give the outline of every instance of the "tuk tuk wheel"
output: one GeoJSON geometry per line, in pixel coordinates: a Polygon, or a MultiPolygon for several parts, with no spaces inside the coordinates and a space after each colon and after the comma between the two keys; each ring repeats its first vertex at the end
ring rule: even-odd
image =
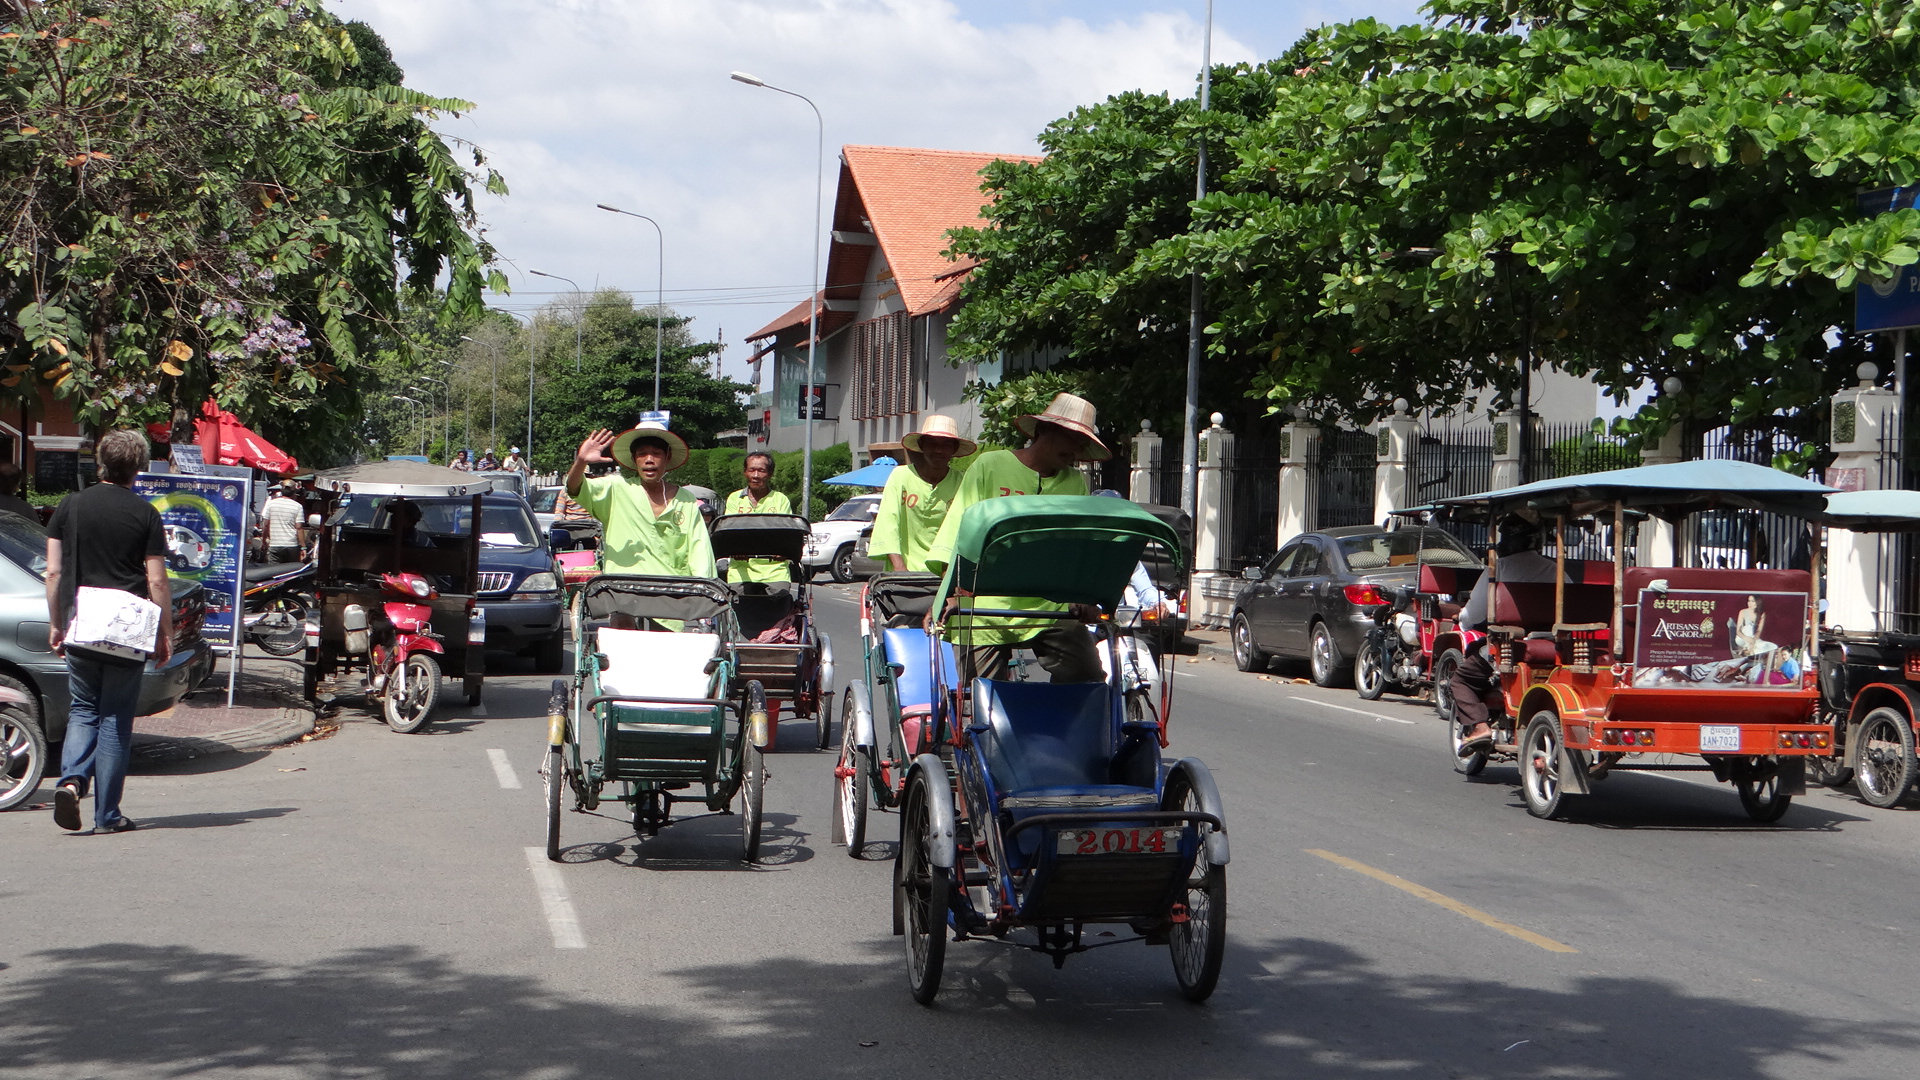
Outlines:
{"type": "Polygon", "coordinates": [[[1881,707],[1869,712],[1862,721],[1853,745],[1855,780],[1864,800],[1875,807],[1890,808],[1904,800],[1913,788],[1916,774],[1915,741],[1911,724],[1905,715],[1892,707],[1881,707]]]}
{"type": "MultiPolygon", "coordinates": [[[[1184,908],[1185,920],[1171,924],[1167,935],[1175,974],[1183,996],[1191,1002],[1203,1002],[1215,991],[1223,961],[1226,936],[1226,867],[1211,863],[1203,843],[1179,901],[1184,908]]],[[[1205,809],[1184,768],[1177,767],[1169,774],[1162,800],[1162,809],[1201,811],[1205,809]]]]}
{"type": "Polygon", "coordinates": [[[1754,822],[1771,823],[1779,820],[1789,807],[1792,797],[1780,793],[1777,771],[1765,771],[1751,762],[1742,761],[1734,763],[1733,779],[1744,809],[1754,822]]]}
{"type": "Polygon", "coordinates": [[[441,689],[441,670],[432,653],[418,652],[408,656],[405,662],[406,692],[402,695],[392,686],[392,675],[384,699],[384,716],[389,727],[395,732],[410,733],[417,731],[428,723],[439,700],[441,689]]]}
{"type": "Polygon", "coordinates": [[[1466,740],[1465,726],[1448,711],[1446,718],[1450,739],[1450,745],[1455,771],[1465,776],[1474,776],[1483,771],[1489,759],[1489,753],[1484,749],[1462,756],[1460,751],[1466,740]]]}
{"type": "Polygon", "coordinates": [[[837,840],[847,845],[849,857],[860,859],[864,848],[870,779],[868,754],[854,743],[856,726],[853,720],[854,701],[850,694],[844,698],[841,747],[836,769],[834,821],[837,840]]]}
{"type": "Polygon", "coordinates": [[[1534,715],[1527,725],[1520,744],[1519,765],[1522,792],[1529,814],[1542,819],[1551,818],[1558,810],[1562,797],[1560,780],[1561,736],[1559,718],[1552,710],[1543,710],[1534,715]]]}
{"type": "Polygon", "coordinates": [[[1435,709],[1442,720],[1451,723],[1453,719],[1453,698],[1451,686],[1451,678],[1464,657],[1459,649],[1446,649],[1441,652],[1434,662],[1432,672],[1435,709]]]}
{"type": "MultiPolygon", "coordinates": [[[[951,884],[950,869],[935,865],[932,859],[931,814],[928,802],[936,793],[930,791],[923,775],[917,771],[907,789],[901,815],[901,837],[896,878],[896,908],[905,914],[907,972],[910,992],[917,1004],[930,1005],[938,993],[947,938],[951,884]]],[[[949,793],[942,791],[936,794],[945,798],[949,793]]]]}
{"type": "MultiPolygon", "coordinates": [[[[749,863],[757,862],[760,845],[765,774],[765,762],[762,750],[753,744],[749,725],[743,722],[741,734],[741,805],[743,860],[749,863]]],[[[767,706],[764,690],[758,681],[749,682],[746,698],[747,715],[765,711],[767,706]]]]}
{"type": "Polygon", "coordinates": [[[561,807],[563,791],[566,786],[563,755],[561,747],[550,747],[544,772],[544,784],[547,801],[546,814],[546,857],[552,861],[561,861],[560,835],[561,829],[561,807]]]}
{"type": "Polygon", "coordinates": [[[1839,788],[1854,779],[1854,769],[1841,763],[1842,759],[1834,758],[1810,757],[1807,761],[1808,780],[1828,788],[1839,788]]]}

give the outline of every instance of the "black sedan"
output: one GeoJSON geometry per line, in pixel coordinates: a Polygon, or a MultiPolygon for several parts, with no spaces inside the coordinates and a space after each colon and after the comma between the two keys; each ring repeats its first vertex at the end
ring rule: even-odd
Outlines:
{"type": "Polygon", "coordinates": [[[1388,588],[1416,584],[1419,563],[1472,567],[1481,562],[1446,531],[1428,527],[1408,527],[1389,532],[1371,525],[1329,529],[1297,536],[1259,567],[1250,567],[1242,574],[1248,581],[1236,600],[1230,625],[1236,665],[1243,671],[1264,671],[1273,656],[1308,660],[1312,681],[1327,687],[1350,676],[1352,658],[1356,655],[1372,622],[1368,609],[1385,602],[1388,588]]]}

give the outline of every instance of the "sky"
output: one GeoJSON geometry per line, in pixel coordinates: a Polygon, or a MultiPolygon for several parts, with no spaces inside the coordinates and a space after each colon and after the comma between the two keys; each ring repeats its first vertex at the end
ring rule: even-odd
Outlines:
{"type": "MultiPolygon", "coordinates": [[[[705,341],[724,334],[726,375],[744,378],[747,336],[807,296],[812,278],[818,125],[805,101],[729,80],[730,71],[744,71],[813,100],[824,124],[826,213],[830,215],[842,143],[1033,154],[1042,127],[1076,107],[1131,89],[1194,94],[1204,35],[1205,0],[525,0],[330,0],[339,16],[366,21],[386,39],[411,88],[476,103],[476,109],[435,124],[443,136],[482,147],[512,189],[507,197],[480,196],[479,209],[513,291],[490,302],[513,311],[531,311],[571,286],[529,274],[536,269],[570,278],[584,289],[615,286],[650,304],[660,284],[655,231],[647,223],[595,209],[603,202],[654,218],[664,234],[664,297],[705,341]]],[[[1282,4],[1263,0],[1216,0],[1212,49],[1216,64],[1277,56],[1308,27],[1370,16],[1397,23],[1418,18],[1414,0],[1361,0],[1282,4]]]]}

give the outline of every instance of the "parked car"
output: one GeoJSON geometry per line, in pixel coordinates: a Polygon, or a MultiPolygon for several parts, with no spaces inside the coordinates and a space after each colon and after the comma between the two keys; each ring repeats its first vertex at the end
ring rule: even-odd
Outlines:
{"type": "Polygon", "coordinates": [[[1445,530],[1428,527],[1401,528],[1390,532],[1373,525],[1327,529],[1298,536],[1260,566],[1248,568],[1242,575],[1248,582],[1235,602],[1230,626],[1236,663],[1242,671],[1263,671],[1275,656],[1307,660],[1312,681],[1324,687],[1349,678],[1353,661],[1372,622],[1368,610],[1386,601],[1389,587],[1416,585],[1420,562],[1463,567],[1480,566],[1480,561],[1445,530]]]}
{"type": "MultiPolygon", "coordinates": [[[[52,747],[64,739],[70,702],[66,662],[48,649],[49,614],[45,596],[45,531],[23,517],[0,513],[0,686],[23,692],[27,699],[0,712],[0,797],[0,811],[31,798],[46,771],[58,768],[52,747]]],[[[167,710],[210,675],[214,655],[200,634],[205,612],[205,589],[194,580],[172,579],[173,656],[159,669],[149,663],[142,677],[138,713],[144,716],[167,710]]]]}
{"type": "Polygon", "coordinates": [[[487,470],[473,474],[492,481],[494,493],[509,493],[527,497],[529,490],[527,477],[520,473],[503,470],[487,470]]]}
{"type": "Polygon", "coordinates": [[[537,487],[526,496],[540,530],[544,533],[550,530],[557,517],[557,508],[558,498],[565,488],[558,486],[537,487]]]}
{"type": "Polygon", "coordinates": [[[853,496],[832,510],[824,521],[813,523],[803,562],[809,574],[829,569],[836,582],[850,582],[860,575],[878,572],[882,565],[864,557],[861,541],[863,534],[869,533],[880,503],[880,494],[870,493],[853,496]]]}
{"type": "MultiPolygon", "coordinates": [[[[542,672],[558,673],[565,664],[565,624],[560,571],[543,530],[538,529],[526,500],[514,493],[483,495],[478,599],[486,614],[488,647],[532,655],[542,672]]],[[[469,498],[413,499],[423,510],[419,528],[429,533],[459,535],[468,532],[469,498]]],[[[335,524],[389,528],[383,497],[355,496],[335,524]]]]}

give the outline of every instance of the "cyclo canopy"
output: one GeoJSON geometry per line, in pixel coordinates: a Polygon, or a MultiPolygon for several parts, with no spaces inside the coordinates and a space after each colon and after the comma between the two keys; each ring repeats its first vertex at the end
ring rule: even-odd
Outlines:
{"type": "Polygon", "coordinates": [[[1027,597],[1061,603],[1098,605],[1109,610],[1116,607],[1148,543],[1159,544],[1176,563],[1183,563],[1184,554],[1175,528],[1129,501],[1089,496],[1010,496],[978,502],[965,510],[958,531],[954,551],[932,608],[943,611],[947,597],[964,594],[1027,597]]]}

